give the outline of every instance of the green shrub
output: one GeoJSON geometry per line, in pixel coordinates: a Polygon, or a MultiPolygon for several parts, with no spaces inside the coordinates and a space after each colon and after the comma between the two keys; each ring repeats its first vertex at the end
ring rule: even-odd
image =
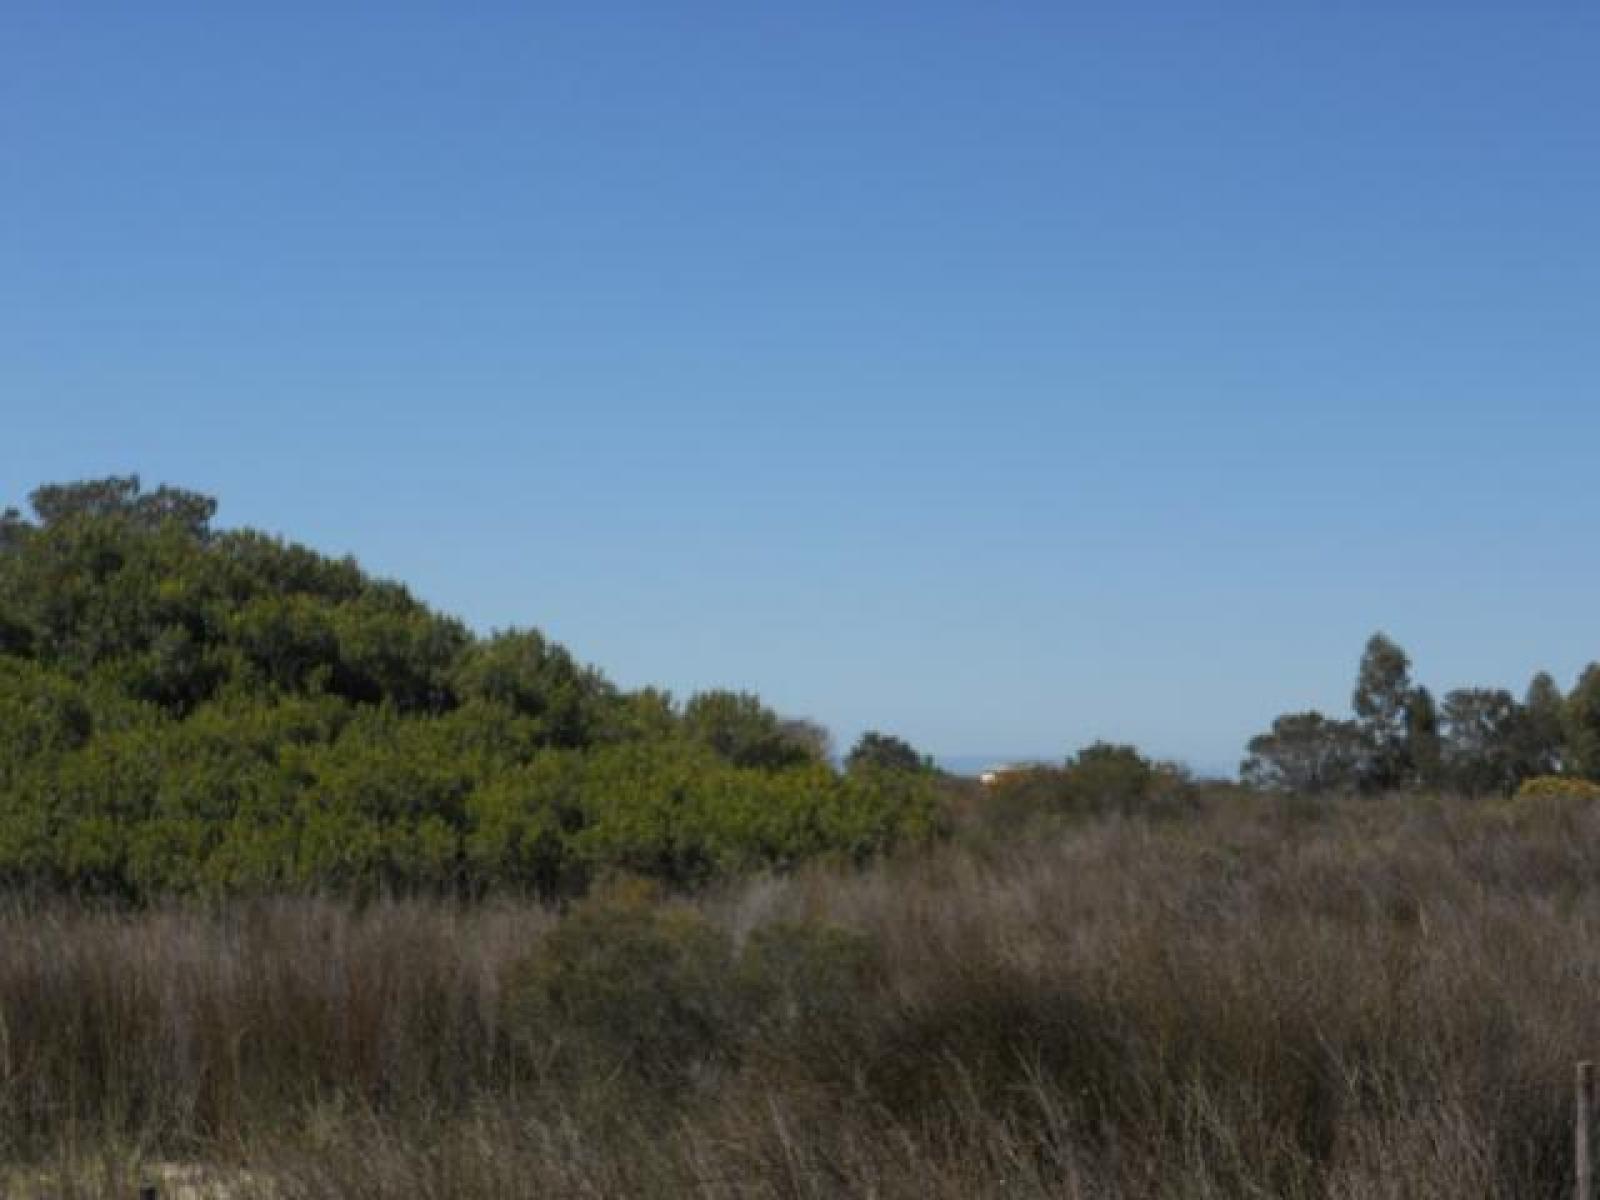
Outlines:
{"type": "Polygon", "coordinates": [[[532,1053],[565,1080],[624,1077],[656,1088],[675,1089],[728,1058],[740,1006],[734,978],[731,939],[689,907],[661,903],[651,886],[634,881],[606,890],[581,903],[545,937],[532,957],[514,968],[508,994],[508,1023],[532,1053]]]}
{"type": "Polygon", "coordinates": [[[778,1055],[790,1054],[803,1044],[803,1058],[819,1069],[849,1060],[862,1028],[861,1014],[884,969],[879,945],[868,935],[828,924],[784,921],[758,927],[747,938],[738,963],[739,990],[749,1021],[748,1033],[760,1047],[778,1055]]]}
{"type": "Polygon", "coordinates": [[[608,872],[630,872],[690,890],[750,870],[783,870],[821,858],[856,862],[937,831],[937,795],[925,773],[859,770],[846,780],[827,762],[825,731],[806,721],[786,720],[748,693],[704,692],[679,709],[663,691],[623,692],[535,630],[481,637],[419,602],[402,585],[368,576],[353,559],[337,560],[257,532],[211,530],[215,500],[175,488],[145,492],[137,476],[42,487],[31,498],[36,518],[0,509],[0,890],[79,892],[134,905],[175,896],[296,889],[363,897],[404,891],[480,896],[497,887],[567,898],[608,872]]]}

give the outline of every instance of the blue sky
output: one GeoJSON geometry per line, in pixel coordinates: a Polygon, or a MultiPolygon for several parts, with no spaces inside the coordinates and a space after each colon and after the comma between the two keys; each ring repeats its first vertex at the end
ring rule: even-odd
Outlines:
{"type": "Polygon", "coordinates": [[[1380,627],[1406,645],[1426,683],[1522,685],[1540,667],[1566,682],[1599,653],[1600,386],[1600,6],[1590,3],[1211,4],[135,5],[9,2],[0,17],[0,505],[44,482],[129,471],[219,495],[224,523],[258,525],[361,560],[480,628],[537,625],[626,685],[743,686],[850,739],[871,725],[940,755],[1060,755],[1101,736],[1212,768],[1231,768],[1249,735],[1289,708],[1344,710],[1362,641],[1380,627]]]}

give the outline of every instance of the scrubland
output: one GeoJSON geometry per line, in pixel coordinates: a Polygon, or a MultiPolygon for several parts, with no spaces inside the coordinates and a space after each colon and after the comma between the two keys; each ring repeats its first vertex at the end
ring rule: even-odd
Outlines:
{"type": "Polygon", "coordinates": [[[857,869],[818,867],[675,896],[620,878],[560,911],[521,901],[263,899],[133,912],[18,901],[0,919],[0,1144],[16,1195],[124,1195],[164,1162],[214,1170],[233,1195],[296,1197],[1239,1197],[1554,1197],[1570,1187],[1570,1084],[1574,1061],[1600,1052],[1600,813],[1580,794],[1486,801],[1410,796],[1308,801],[1199,789],[1155,815],[999,822],[973,807],[951,841],[857,869]]]}

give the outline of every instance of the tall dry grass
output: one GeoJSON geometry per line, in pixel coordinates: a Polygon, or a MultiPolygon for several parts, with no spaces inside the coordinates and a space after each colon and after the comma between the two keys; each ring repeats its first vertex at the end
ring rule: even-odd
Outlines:
{"type": "Polygon", "coordinates": [[[320,900],[280,900],[205,912],[98,913],[62,908],[0,914],[0,1152],[60,1187],[115,1191],[148,1159],[203,1161],[237,1171],[235,1192],[292,1197],[698,1196],[703,1197],[1544,1197],[1568,1190],[1572,1063],[1600,1052],[1600,815],[1575,801],[1480,805],[1440,798],[1357,799],[1312,807],[1222,794],[1180,820],[1110,818],[998,840],[979,838],[855,874],[825,871],[746,883],[684,903],[617,889],[562,917],[515,902],[469,908],[396,900],[359,909],[320,900]]]}

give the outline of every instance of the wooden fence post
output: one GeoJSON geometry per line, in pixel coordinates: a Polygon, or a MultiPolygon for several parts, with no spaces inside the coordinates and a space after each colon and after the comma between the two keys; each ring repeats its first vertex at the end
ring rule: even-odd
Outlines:
{"type": "Polygon", "coordinates": [[[1574,1150],[1576,1185],[1575,1200],[1595,1200],[1593,1152],[1594,1148],[1592,1124],[1595,1111],[1595,1080],[1593,1063],[1585,1061],[1577,1064],[1576,1072],[1574,1150]]]}

